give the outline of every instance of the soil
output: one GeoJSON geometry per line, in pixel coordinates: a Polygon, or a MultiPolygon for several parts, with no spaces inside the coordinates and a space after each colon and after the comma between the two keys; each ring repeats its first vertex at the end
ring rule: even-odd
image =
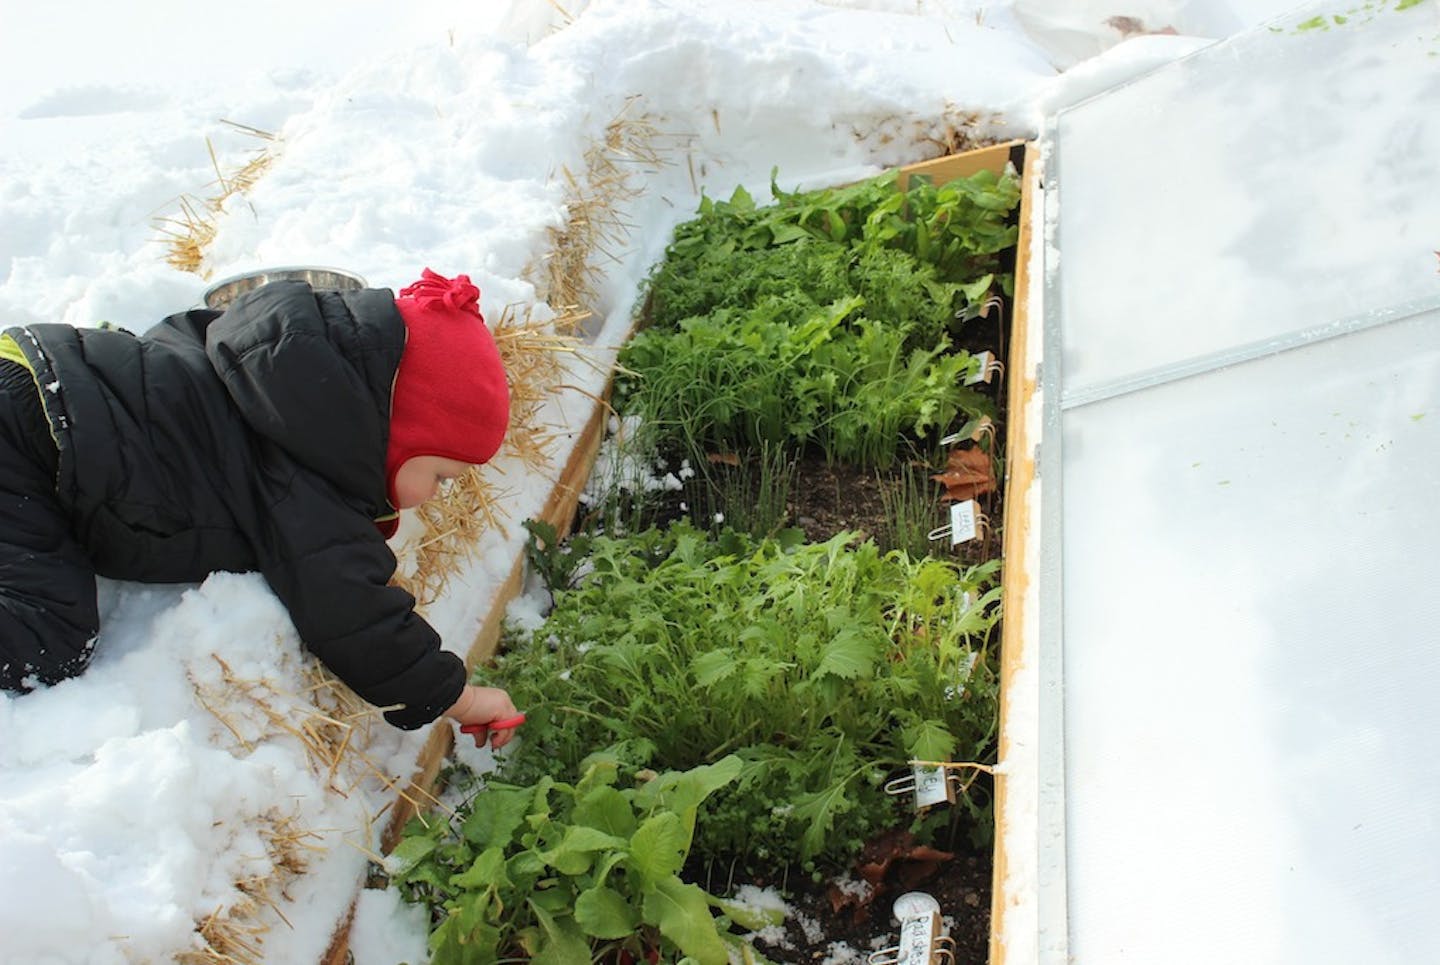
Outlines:
{"type": "MultiPolygon", "coordinates": [[[[801,529],[809,542],[824,541],[838,532],[847,530],[874,537],[882,547],[889,548],[904,541],[894,533],[890,507],[907,481],[900,471],[879,472],[829,464],[817,459],[801,459],[796,466],[796,473],[787,502],[787,524],[801,529]]],[[[999,556],[998,525],[981,533],[978,539],[952,548],[945,539],[927,541],[927,550],[934,554],[954,557],[965,563],[976,563],[999,556]]],[[[944,468],[911,461],[906,468],[912,478],[928,483],[926,531],[941,527],[947,522],[947,502],[941,498],[943,486],[929,479],[944,468]]],[[[999,493],[988,493],[976,501],[987,519],[998,521],[1001,515],[999,493]]]]}
{"type": "Polygon", "coordinates": [[[989,850],[965,853],[953,852],[941,860],[897,862],[877,888],[856,888],[857,878],[848,879],[843,888],[832,882],[816,884],[808,880],[781,882],[753,881],[755,887],[781,888],[789,911],[781,934],[771,930],[750,939],[758,951],[774,962],[821,963],[866,962],[871,953],[897,945],[900,927],[892,908],[901,895],[918,891],[933,897],[942,911],[942,934],[948,936],[956,965],[985,965],[989,956],[993,860],[989,850]]]}

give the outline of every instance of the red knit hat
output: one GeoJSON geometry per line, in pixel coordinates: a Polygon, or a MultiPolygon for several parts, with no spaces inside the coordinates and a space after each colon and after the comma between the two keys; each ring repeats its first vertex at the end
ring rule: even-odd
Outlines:
{"type": "Polygon", "coordinates": [[[509,421],[509,391],[501,357],[479,311],[479,291],[465,274],[449,280],[426,268],[420,280],[402,290],[394,301],[408,331],[393,390],[386,467],[387,491],[393,505],[397,503],[394,488],[395,474],[405,461],[415,456],[432,455],[480,465],[492,458],[501,445],[509,421]]]}

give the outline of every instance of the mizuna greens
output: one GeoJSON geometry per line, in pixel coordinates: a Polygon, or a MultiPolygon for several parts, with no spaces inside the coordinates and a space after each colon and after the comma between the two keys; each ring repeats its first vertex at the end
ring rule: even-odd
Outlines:
{"type": "MultiPolygon", "coordinates": [[[[908,803],[883,792],[885,780],[907,772],[908,760],[983,760],[992,755],[998,690],[988,637],[998,617],[997,564],[968,568],[937,558],[916,561],[845,533],[819,545],[788,538],[756,540],[731,532],[713,538],[683,522],[624,538],[586,537],[577,549],[585,562],[570,588],[556,587],[554,610],[530,639],[509,638],[494,673],[528,714],[523,752],[505,757],[499,779],[521,785],[574,773],[596,759],[614,760],[625,774],[652,768],[688,769],[732,755],[742,763],[736,783],[717,789],[696,832],[695,851],[702,856],[833,871],[846,865],[870,835],[909,822],[908,803]]],[[[977,838],[989,833],[984,802],[967,801],[977,838]]]]}
{"type": "Polygon", "coordinates": [[[697,218],[680,225],[664,261],[649,279],[645,326],[620,352],[615,404],[680,445],[683,455],[699,462],[708,453],[754,450],[763,444],[820,449],[831,461],[886,466],[907,446],[923,448],[957,419],[994,413],[990,400],[963,385],[978,363],[957,347],[958,313],[1014,286],[1001,254],[1016,244],[1019,180],[1009,171],[999,175],[988,172],[936,186],[917,176],[901,191],[897,171],[844,188],[787,193],[771,182],[775,203],[760,208],[742,187],[727,202],[703,198],[697,218]]]}

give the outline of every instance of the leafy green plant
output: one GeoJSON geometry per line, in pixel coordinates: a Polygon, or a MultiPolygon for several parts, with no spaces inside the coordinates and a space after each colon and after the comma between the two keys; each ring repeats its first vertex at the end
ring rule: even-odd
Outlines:
{"type": "Polygon", "coordinates": [[[539,575],[548,587],[570,587],[579,568],[584,564],[589,538],[583,533],[575,534],[562,542],[554,525],[542,520],[530,519],[521,522],[530,537],[526,545],[526,556],[531,571],[539,575]]]}
{"type": "Polygon", "coordinates": [[[1014,175],[985,173],[937,187],[918,176],[902,192],[895,172],[859,184],[821,191],[786,193],[771,183],[776,203],[760,208],[742,188],[724,202],[703,198],[697,218],[678,227],[665,259],[649,279],[647,326],[621,350],[615,405],[679,444],[687,457],[698,464],[709,453],[743,451],[764,445],[821,449],[832,461],[880,466],[908,447],[920,448],[957,418],[993,414],[989,400],[963,384],[979,363],[955,345],[958,311],[1012,285],[1000,255],[1015,244],[1019,186],[1014,175]]]}
{"type": "Polygon", "coordinates": [[[697,854],[761,862],[797,862],[807,870],[844,866],[872,834],[910,821],[905,804],[883,792],[883,783],[915,759],[984,761],[993,751],[998,686],[989,658],[989,634],[999,617],[995,564],[965,569],[944,559],[913,559],[843,534],[823,544],[801,544],[797,533],[760,541],[729,531],[712,538],[683,522],[620,539],[594,536],[585,572],[573,589],[556,588],[554,611],[528,641],[511,633],[495,671],[528,716],[524,743],[503,763],[502,778],[522,783],[571,770],[598,750],[613,756],[627,772],[649,767],[691,767],[734,754],[743,765],[736,786],[720,789],[694,841],[697,854]]]}
{"type": "Polygon", "coordinates": [[[816,308],[804,317],[781,318],[769,302],[743,314],[727,309],[683,321],[676,332],[644,331],[633,337],[622,352],[624,366],[636,374],[617,380],[616,404],[637,415],[658,433],[676,438],[689,459],[698,463],[710,454],[758,449],[766,445],[800,449],[815,444],[835,461],[879,466],[891,462],[909,439],[917,442],[965,415],[992,414],[993,406],[984,396],[962,384],[980,363],[943,340],[931,348],[906,348],[908,328],[863,319],[845,324],[864,302],[858,297],[816,308]]]}
{"type": "Polygon", "coordinates": [[[450,822],[413,820],[385,865],[392,882],[407,900],[429,906],[434,924],[429,938],[432,965],[529,961],[583,965],[592,961],[643,960],[653,952],[664,960],[723,965],[732,959],[759,962],[759,956],[728,930],[732,920],[753,931],[773,922],[757,920],[754,913],[715,897],[681,877],[704,799],[736,779],[743,768],[738,758],[728,757],[681,772],[669,771],[632,786],[621,786],[615,761],[593,760],[573,785],[544,776],[531,786],[488,784],[450,822]]]}

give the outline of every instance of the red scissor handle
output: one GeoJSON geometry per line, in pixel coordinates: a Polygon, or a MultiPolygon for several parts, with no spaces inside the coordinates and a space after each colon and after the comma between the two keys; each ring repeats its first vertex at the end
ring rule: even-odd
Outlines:
{"type": "Polygon", "coordinates": [[[490,729],[503,730],[517,727],[525,722],[526,716],[522,713],[512,717],[493,721],[486,724],[465,724],[460,727],[461,733],[474,735],[476,747],[482,746],[486,740],[490,729]]]}

